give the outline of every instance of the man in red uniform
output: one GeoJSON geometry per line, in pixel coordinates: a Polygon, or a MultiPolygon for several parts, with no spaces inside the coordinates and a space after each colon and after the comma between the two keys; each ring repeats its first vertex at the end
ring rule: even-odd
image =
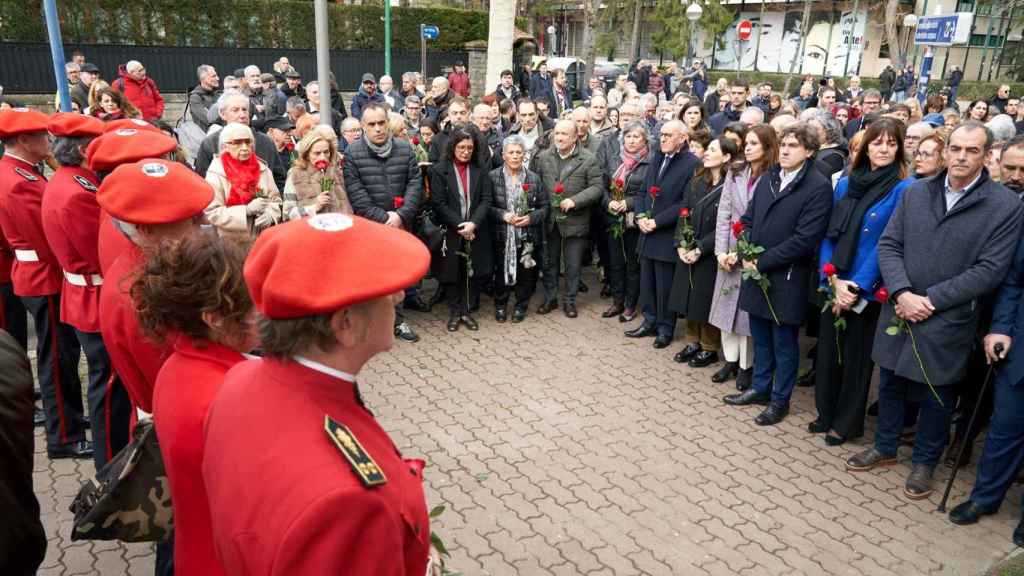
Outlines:
{"type": "Polygon", "coordinates": [[[77,372],[80,350],[73,328],[61,322],[60,297],[62,282],[61,269],[48,244],[43,230],[40,210],[47,181],[35,166],[49,155],[47,129],[48,118],[42,113],[25,109],[11,109],[0,112],[0,137],[4,140],[6,151],[0,162],[0,227],[15,256],[12,274],[13,288],[33,317],[37,339],[37,372],[46,419],[47,449],[50,458],[88,458],[93,456],[92,444],[85,439],[81,386],[77,372]]]}
{"type": "Polygon", "coordinates": [[[88,361],[89,371],[88,400],[94,450],[94,462],[98,471],[128,442],[131,405],[126,391],[114,373],[100,333],[99,300],[103,279],[100,271],[97,247],[100,211],[96,198],[98,183],[95,173],[84,167],[86,146],[95,138],[103,133],[104,123],[96,118],[75,113],[57,113],[50,118],[48,128],[54,139],[51,150],[60,167],[47,185],[42,204],[42,222],[48,243],[63,272],[63,285],[61,291],[61,321],[73,327],[88,361]]]}
{"type": "Polygon", "coordinates": [[[162,242],[181,238],[198,232],[203,210],[212,200],[212,189],[196,191],[175,189],[176,179],[165,178],[174,162],[161,159],[151,159],[119,167],[100,184],[96,199],[101,208],[109,214],[114,224],[132,242],[127,250],[118,256],[105,275],[105,289],[101,291],[99,307],[101,332],[113,365],[126,387],[134,405],[146,413],[152,413],[152,396],[157,373],[171,351],[168,343],[158,345],[144,335],[139,325],[129,293],[132,275],[138,267],[144,264],[146,251],[162,242]],[[127,178],[130,174],[149,185],[133,187],[133,194],[117,185],[118,177],[127,178]]]}
{"type": "Polygon", "coordinates": [[[245,277],[254,305],[264,317],[259,326],[264,359],[244,361],[230,370],[208,414],[203,469],[213,523],[214,544],[227,575],[340,574],[386,576],[423,576],[428,566],[430,529],[422,486],[423,461],[403,460],[390,438],[363,403],[355,378],[367,360],[393,346],[394,305],[403,300],[403,289],[417,282],[427,270],[430,253],[410,233],[350,215],[321,214],[268,229],[258,238],[245,264],[245,277]]]}

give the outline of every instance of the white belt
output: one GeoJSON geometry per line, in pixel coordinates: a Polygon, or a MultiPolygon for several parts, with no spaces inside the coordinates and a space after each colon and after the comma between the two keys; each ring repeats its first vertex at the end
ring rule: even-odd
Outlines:
{"type": "Polygon", "coordinates": [[[36,251],[32,250],[22,250],[14,249],[15,257],[18,261],[25,262],[39,262],[39,257],[36,251]]]}
{"type": "Polygon", "coordinates": [[[102,286],[103,282],[103,277],[99,274],[84,275],[72,273],[65,271],[63,273],[68,283],[72,285],[81,287],[92,286],[102,286]]]}

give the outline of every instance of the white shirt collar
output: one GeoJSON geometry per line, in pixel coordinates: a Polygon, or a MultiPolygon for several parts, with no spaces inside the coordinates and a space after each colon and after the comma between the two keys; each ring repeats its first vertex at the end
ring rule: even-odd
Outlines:
{"type": "Polygon", "coordinates": [[[313,370],[333,377],[339,379],[352,383],[356,383],[356,376],[330,367],[301,356],[293,356],[292,358],[295,362],[313,370]]]}
{"type": "Polygon", "coordinates": [[[948,171],[945,178],[945,187],[946,191],[953,192],[964,193],[969,190],[976,185],[982,175],[982,171],[979,171],[978,175],[966,186],[959,190],[954,190],[952,187],[951,188],[948,171]]]}

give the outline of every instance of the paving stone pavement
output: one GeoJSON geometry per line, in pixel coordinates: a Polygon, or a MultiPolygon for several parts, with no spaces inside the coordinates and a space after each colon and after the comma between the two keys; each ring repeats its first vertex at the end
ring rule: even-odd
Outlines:
{"type": "MultiPolygon", "coordinates": [[[[693,369],[671,361],[681,342],[665,350],[653,350],[650,339],[632,340],[622,337],[623,323],[599,318],[605,304],[592,291],[580,298],[580,318],[570,321],[558,311],[546,316],[531,315],[521,324],[496,325],[487,298],[477,316],[481,331],[446,332],[442,305],[432,315],[409,313],[409,320],[423,339],[417,344],[396,343],[393,351],[374,360],[360,376],[366,401],[407,457],[425,457],[428,503],[448,508],[433,527],[452,549],[448,567],[467,575],[879,575],[977,575],[1015,551],[1009,537],[1019,517],[1021,487],[1014,487],[1000,513],[970,527],[956,527],[935,510],[941,493],[919,503],[901,496],[910,450],[902,448],[900,465],[876,473],[852,474],[844,471],[844,459],[870,442],[867,437],[833,449],[805,431],[814,416],[813,389],[796,389],[791,415],[779,426],[761,429],[752,422],[757,409],[726,407],[720,400],[733,387],[709,382],[715,368],[693,369]]],[[[152,575],[152,546],[103,542],[71,542],[68,503],[92,468],[91,461],[48,461],[41,434],[37,431],[35,481],[50,545],[40,575],[152,575]]],[[[974,481],[974,465],[959,474],[950,502],[961,502],[974,481]]],[[[946,481],[948,470],[940,468],[936,483],[946,481]]]]}

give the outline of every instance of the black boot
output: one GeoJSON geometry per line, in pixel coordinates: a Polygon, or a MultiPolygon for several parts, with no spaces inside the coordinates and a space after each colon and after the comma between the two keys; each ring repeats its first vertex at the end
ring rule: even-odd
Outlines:
{"type": "Polygon", "coordinates": [[[723,383],[736,377],[739,371],[738,362],[727,362],[711,377],[711,381],[715,383],[723,383]]]}
{"type": "Polygon", "coordinates": [[[736,388],[740,391],[744,391],[750,388],[752,384],[752,368],[745,369],[740,369],[737,375],[736,382],[736,388]]]}

